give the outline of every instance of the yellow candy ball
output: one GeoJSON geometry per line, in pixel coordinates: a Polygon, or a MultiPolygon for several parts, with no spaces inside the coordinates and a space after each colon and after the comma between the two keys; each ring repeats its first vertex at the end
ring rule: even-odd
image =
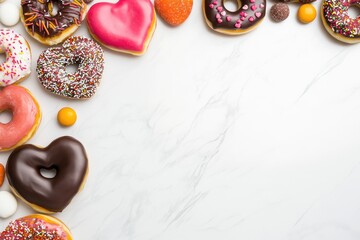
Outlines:
{"type": "Polygon", "coordinates": [[[316,17],[317,13],[315,7],[311,4],[302,4],[298,11],[298,19],[303,23],[309,23],[313,21],[316,17]]]}
{"type": "Polygon", "coordinates": [[[71,126],[75,123],[77,119],[77,116],[76,111],[69,107],[63,107],[65,108],[60,109],[57,116],[58,122],[63,126],[71,126]]]}

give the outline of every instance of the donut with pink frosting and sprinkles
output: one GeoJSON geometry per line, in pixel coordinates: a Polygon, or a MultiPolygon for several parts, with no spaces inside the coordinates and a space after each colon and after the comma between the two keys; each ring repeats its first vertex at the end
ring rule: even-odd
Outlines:
{"type": "Polygon", "coordinates": [[[347,43],[360,43],[360,15],[353,19],[349,14],[349,9],[351,6],[360,7],[360,0],[323,0],[321,15],[323,23],[327,31],[335,38],[340,41],[347,43]]]}
{"type": "Polygon", "coordinates": [[[4,63],[0,64],[0,87],[4,87],[23,80],[27,78],[31,71],[31,52],[30,47],[26,40],[19,34],[10,29],[0,29],[0,53],[6,53],[6,59],[4,63]]]}

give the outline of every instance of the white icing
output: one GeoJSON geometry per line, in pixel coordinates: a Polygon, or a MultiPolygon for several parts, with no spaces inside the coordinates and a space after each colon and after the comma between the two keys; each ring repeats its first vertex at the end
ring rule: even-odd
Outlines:
{"type": "Polygon", "coordinates": [[[21,35],[16,33],[12,30],[8,29],[0,29],[0,53],[6,53],[6,61],[0,65],[0,87],[10,85],[30,74],[31,68],[31,53],[25,39],[21,35]]]}
{"type": "Polygon", "coordinates": [[[7,218],[11,216],[16,212],[17,208],[17,203],[16,199],[10,192],[4,191],[0,191],[0,218],[7,218]]]}
{"type": "Polygon", "coordinates": [[[7,2],[5,3],[3,3],[0,7],[0,21],[3,25],[8,26],[12,26],[16,25],[19,21],[20,18],[19,13],[19,9],[17,5],[13,3],[7,2]]]}

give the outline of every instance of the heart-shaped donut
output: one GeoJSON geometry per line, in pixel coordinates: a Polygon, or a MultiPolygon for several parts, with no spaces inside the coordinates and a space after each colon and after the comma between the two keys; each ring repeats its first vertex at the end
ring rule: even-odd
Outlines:
{"type": "Polygon", "coordinates": [[[93,5],[88,12],[87,17],[87,22],[90,33],[94,38],[105,46],[113,50],[128,53],[135,55],[140,55],[144,54],[148,46],[156,26],[156,16],[154,8],[150,0],[119,0],[116,4],[102,2],[93,5]]]}
{"type": "Polygon", "coordinates": [[[40,148],[29,144],[20,146],[13,151],[9,157],[6,168],[7,177],[12,191],[21,199],[35,210],[40,212],[47,213],[60,212],[69,204],[72,199],[82,188],[86,180],[88,169],[88,161],[85,149],[79,141],[69,136],[65,136],[54,140],[47,148],[40,148]],[[48,178],[42,175],[41,169],[50,170],[56,169],[56,175],[52,178],[48,178]]]}
{"type": "Polygon", "coordinates": [[[88,38],[77,36],[66,40],[61,47],[55,47],[47,49],[41,53],[37,62],[37,71],[39,80],[44,87],[51,92],[60,96],[75,99],[86,99],[92,97],[95,93],[100,83],[104,67],[104,56],[103,51],[99,44],[88,38]],[[79,69],[74,73],[68,73],[66,70],[66,66],[77,64],[79,69]]]}

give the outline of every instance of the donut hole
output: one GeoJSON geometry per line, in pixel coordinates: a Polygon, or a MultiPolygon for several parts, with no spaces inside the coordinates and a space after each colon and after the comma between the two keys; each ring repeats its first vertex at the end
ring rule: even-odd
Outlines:
{"type": "Polygon", "coordinates": [[[355,19],[360,16],[360,5],[357,5],[353,4],[355,5],[350,5],[348,12],[348,13],[351,18],[355,19]]]}
{"type": "Polygon", "coordinates": [[[227,10],[231,12],[235,12],[239,10],[241,8],[241,4],[242,5],[240,0],[224,0],[224,6],[226,9],[227,10]]]}
{"type": "Polygon", "coordinates": [[[0,123],[5,124],[9,123],[12,120],[13,116],[12,112],[8,110],[6,110],[1,112],[0,113],[0,123]]]}
{"type": "Polygon", "coordinates": [[[57,169],[54,167],[50,167],[52,168],[41,168],[40,171],[41,176],[48,179],[52,179],[55,178],[56,174],[57,176],[57,169]]]}
{"type": "Polygon", "coordinates": [[[2,64],[6,62],[6,54],[1,52],[1,47],[0,50],[0,64],[2,64]]]}
{"type": "Polygon", "coordinates": [[[66,66],[66,72],[69,74],[75,74],[75,72],[77,72],[79,67],[79,63],[77,62],[70,64],[66,66]]]}
{"type": "Polygon", "coordinates": [[[54,17],[55,16],[57,15],[59,10],[59,6],[58,6],[57,2],[54,1],[50,1],[48,7],[50,15],[54,17]]]}

